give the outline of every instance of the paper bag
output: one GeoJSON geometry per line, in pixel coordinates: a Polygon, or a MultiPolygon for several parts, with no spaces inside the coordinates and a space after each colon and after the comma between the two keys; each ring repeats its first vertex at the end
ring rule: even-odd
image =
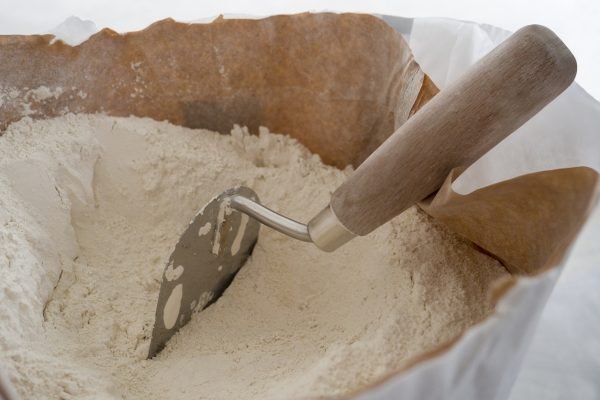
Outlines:
{"type": "MultiPolygon", "coordinates": [[[[0,131],[21,117],[44,118],[75,112],[148,117],[194,128],[207,128],[227,134],[234,123],[246,125],[255,133],[260,125],[294,136],[327,163],[339,167],[356,166],[412,115],[451,80],[507,36],[506,32],[473,24],[443,20],[415,20],[367,15],[326,13],[271,17],[259,20],[220,19],[208,24],[183,24],[168,20],[155,23],[143,31],[120,35],[106,28],[75,48],[49,36],[0,36],[0,131]]],[[[537,319],[559,273],[562,260],[594,203],[600,162],[588,149],[598,147],[598,139],[591,131],[600,124],[599,104],[574,85],[536,117],[467,170],[457,166],[437,194],[420,204],[425,211],[503,262],[513,277],[500,283],[492,295],[498,303],[495,312],[488,319],[434,350],[408,361],[403,367],[353,395],[361,398],[500,399],[507,395],[537,319]]]]}

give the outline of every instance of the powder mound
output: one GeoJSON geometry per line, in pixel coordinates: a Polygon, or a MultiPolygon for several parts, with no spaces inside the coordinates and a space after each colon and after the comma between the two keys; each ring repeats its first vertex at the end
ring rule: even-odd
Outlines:
{"type": "Polygon", "coordinates": [[[145,361],[162,271],[176,241],[196,212],[214,196],[239,183],[254,189],[265,204],[297,220],[307,221],[328,203],[331,194],[350,174],[325,165],[293,139],[261,129],[259,136],[249,135],[245,128],[235,127],[230,135],[187,129],[147,119],[83,115],[68,115],[44,121],[22,120],[11,125],[0,139],[0,330],[0,360],[23,398],[106,399],[273,399],[346,395],[402,366],[408,359],[452,338],[493,312],[486,295],[491,283],[507,273],[500,264],[451,233],[414,207],[366,237],[360,237],[331,255],[262,226],[254,253],[223,296],[205,311],[198,313],[155,359],[145,361]]]}

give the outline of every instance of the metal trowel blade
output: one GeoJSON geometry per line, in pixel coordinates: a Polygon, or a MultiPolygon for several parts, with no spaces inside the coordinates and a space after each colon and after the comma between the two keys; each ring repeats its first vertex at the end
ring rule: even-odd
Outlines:
{"type": "Polygon", "coordinates": [[[250,188],[238,187],[226,191],[208,203],[191,222],[181,237],[170,257],[162,277],[148,357],[152,358],[165,347],[166,342],[182,327],[190,320],[192,314],[205,308],[214,302],[229,285],[238,271],[244,264],[252,252],[257,240],[260,224],[255,220],[228,207],[228,198],[235,194],[240,194],[258,201],[258,197],[250,188]]]}

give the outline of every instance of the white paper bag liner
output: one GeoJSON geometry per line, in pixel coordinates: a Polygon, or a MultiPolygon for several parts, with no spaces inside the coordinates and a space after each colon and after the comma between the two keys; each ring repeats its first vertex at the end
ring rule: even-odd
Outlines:
{"type": "MultiPolygon", "coordinates": [[[[578,84],[574,83],[566,91],[519,129],[468,168],[453,184],[453,189],[458,193],[467,194],[479,188],[529,173],[562,168],[587,166],[600,172],[600,103],[581,88],[578,84]]],[[[510,32],[493,26],[438,18],[421,18],[412,20],[412,28],[409,33],[404,34],[418,63],[440,89],[444,87],[464,73],[467,68],[509,36],[510,32]]]]}

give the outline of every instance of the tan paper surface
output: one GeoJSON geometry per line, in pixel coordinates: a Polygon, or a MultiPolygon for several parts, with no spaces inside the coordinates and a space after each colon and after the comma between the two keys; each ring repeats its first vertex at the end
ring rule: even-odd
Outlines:
{"type": "Polygon", "coordinates": [[[309,149],[320,154],[325,162],[340,167],[360,162],[410,116],[415,104],[420,105],[433,95],[431,82],[423,84],[424,76],[402,38],[381,20],[368,15],[303,14],[294,16],[277,16],[259,20],[218,20],[210,24],[185,24],[167,20],[155,23],[143,31],[121,35],[106,29],[75,48],[52,40],[53,36],[0,36],[0,84],[7,94],[16,89],[20,93],[4,105],[0,112],[0,130],[29,112],[32,117],[55,116],[65,112],[104,112],[117,116],[146,116],[193,128],[203,128],[228,133],[234,123],[248,126],[255,133],[261,124],[276,132],[284,132],[301,140],[309,149]],[[63,94],[38,101],[27,91],[41,87],[63,88],[63,94]],[[21,106],[23,100],[30,103],[28,111],[21,106]]]}
{"type": "Polygon", "coordinates": [[[560,259],[585,221],[591,206],[598,180],[598,174],[590,168],[580,167],[560,169],[529,174],[479,189],[467,195],[461,195],[451,190],[451,184],[458,174],[458,170],[453,171],[433,199],[429,199],[421,204],[424,210],[482,248],[499,258],[512,274],[534,275],[554,265],[549,260],[560,259]]]}

